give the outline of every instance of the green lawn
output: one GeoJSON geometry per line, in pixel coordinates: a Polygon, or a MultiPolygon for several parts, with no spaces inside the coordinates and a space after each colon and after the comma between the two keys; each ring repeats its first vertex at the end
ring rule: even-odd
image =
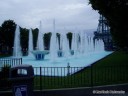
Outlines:
{"type": "Polygon", "coordinates": [[[43,89],[48,89],[65,88],[83,87],[97,86],[102,85],[117,84],[128,83],[128,54],[127,54],[123,52],[115,52],[105,58],[101,60],[100,60],[92,65],[92,66],[84,68],[84,69],[79,72],[76,73],[68,76],[58,77],[52,76],[54,77],[42,76],[43,77],[36,76],[34,79],[35,89],[40,89],[40,86],[41,84],[43,89]]]}
{"type": "Polygon", "coordinates": [[[113,84],[124,83],[128,83],[128,69],[127,71],[128,65],[128,54],[127,54],[123,52],[114,52],[114,53],[107,57],[101,60],[93,65],[93,76],[94,80],[93,78],[94,85],[102,85],[113,84]]]}

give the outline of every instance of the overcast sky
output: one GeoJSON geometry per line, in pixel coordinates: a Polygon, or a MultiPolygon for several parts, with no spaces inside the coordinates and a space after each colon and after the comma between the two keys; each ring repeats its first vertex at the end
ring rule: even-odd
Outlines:
{"type": "Polygon", "coordinates": [[[97,27],[98,22],[99,14],[91,8],[91,5],[88,5],[88,0],[0,0],[0,25],[2,24],[4,20],[6,20],[10,19],[15,21],[16,23],[17,24],[24,28],[38,28],[39,26],[39,22],[42,21],[42,27],[46,30],[50,29],[53,23],[52,23],[54,18],[56,22],[56,29],[64,29],[62,28],[71,29],[75,29],[73,28],[89,30],[90,29],[96,29],[97,27]]]}

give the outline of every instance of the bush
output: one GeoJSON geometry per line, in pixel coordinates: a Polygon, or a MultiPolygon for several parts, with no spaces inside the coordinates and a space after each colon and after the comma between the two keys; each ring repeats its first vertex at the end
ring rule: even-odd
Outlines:
{"type": "Polygon", "coordinates": [[[6,65],[3,67],[2,68],[1,70],[2,78],[9,78],[9,71],[11,67],[9,66],[11,65],[6,65]]]}
{"type": "Polygon", "coordinates": [[[10,87],[10,82],[8,81],[9,75],[10,66],[9,65],[5,65],[5,66],[1,68],[0,75],[0,89],[8,89],[6,88],[10,87]]]}

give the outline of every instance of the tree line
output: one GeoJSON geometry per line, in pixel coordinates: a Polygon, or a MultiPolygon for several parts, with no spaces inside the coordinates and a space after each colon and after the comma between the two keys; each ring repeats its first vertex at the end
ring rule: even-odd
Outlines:
{"type": "MultiPolygon", "coordinates": [[[[12,55],[13,52],[14,40],[16,26],[17,24],[13,21],[15,20],[6,20],[1,24],[0,29],[0,54],[7,54],[12,55]]],[[[20,27],[20,41],[22,49],[22,52],[27,52],[28,48],[29,33],[29,29],[20,27]]],[[[44,34],[44,38],[42,35],[42,39],[44,39],[45,49],[47,49],[48,50],[50,45],[48,44],[50,44],[51,32],[48,32],[44,34]]],[[[36,49],[36,45],[38,36],[39,29],[37,28],[33,29],[32,28],[33,40],[33,45],[34,49],[36,49]]],[[[70,31],[67,35],[67,38],[69,39],[70,47],[71,45],[72,34],[70,31]]],[[[60,35],[58,32],[57,35],[59,38],[60,40],[60,35]]]]}

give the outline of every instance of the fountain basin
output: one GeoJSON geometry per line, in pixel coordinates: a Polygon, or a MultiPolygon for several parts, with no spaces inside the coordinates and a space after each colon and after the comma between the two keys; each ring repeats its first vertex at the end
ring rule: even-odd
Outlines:
{"type": "Polygon", "coordinates": [[[70,50],[70,54],[73,55],[74,55],[74,50],[70,50]]]}
{"type": "Polygon", "coordinates": [[[49,54],[49,50],[39,51],[41,50],[35,50],[37,51],[32,51],[32,53],[34,56],[36,60],[44,60],[45,55],[49,54]]]}
{"type": "MultiPolygon", "coordinates": [[[[64,57],[65,52],[63,50],[59,50],[57,51],[58,57],[64,57]]],[[[74,50],[70,50],[69,53],[72,55],[74,55],[74,50]]]]}

